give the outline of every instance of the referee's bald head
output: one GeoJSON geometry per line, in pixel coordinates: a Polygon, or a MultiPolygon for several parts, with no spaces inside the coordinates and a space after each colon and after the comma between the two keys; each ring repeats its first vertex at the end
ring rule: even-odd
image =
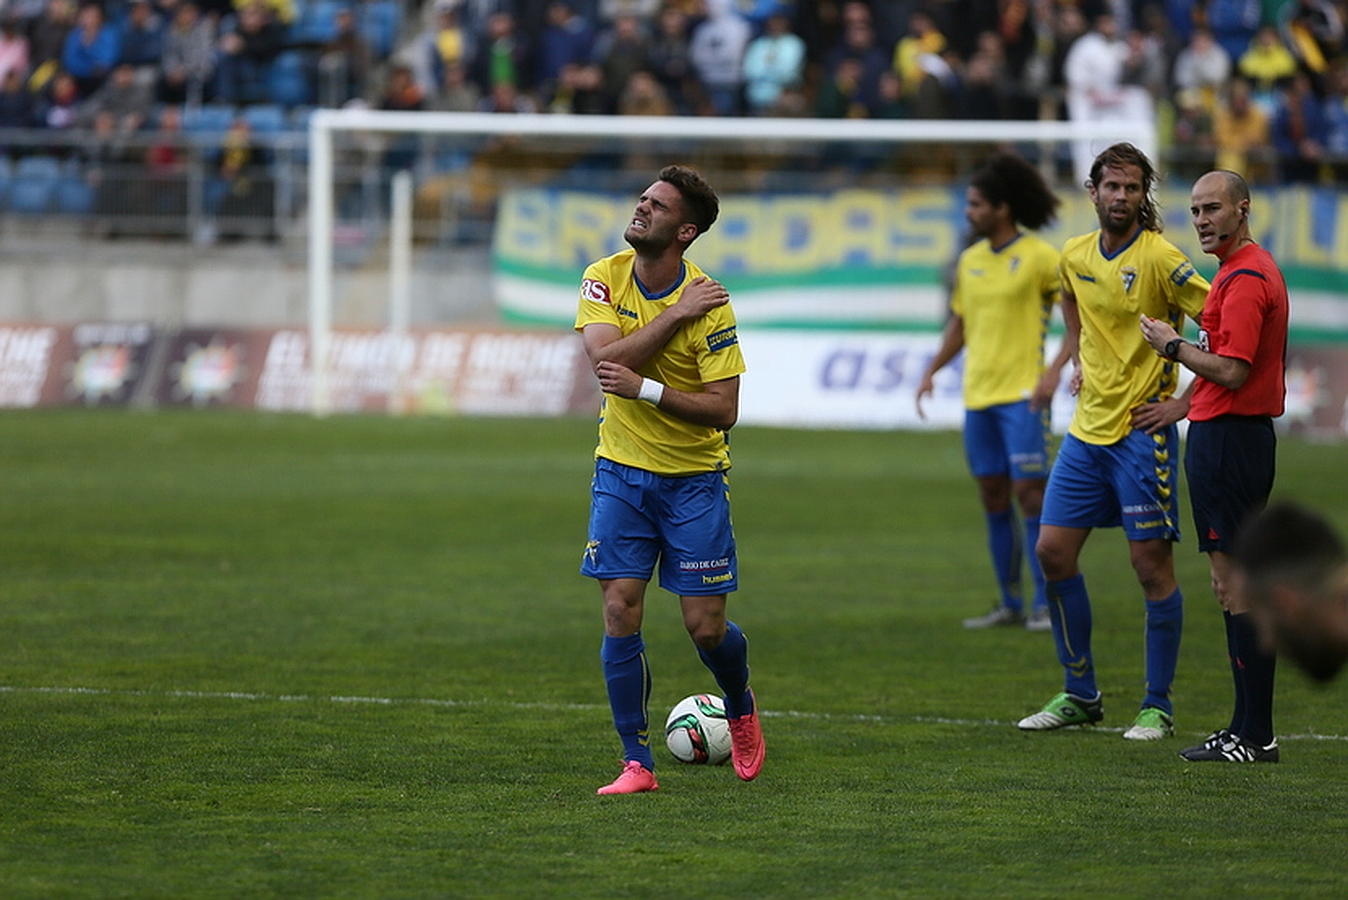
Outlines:
{"type": "Polygon", "coordinates": [[[1217,178],[1221,180],[1226,196],[1234,205],[1238,205],[1243,201],[1250,201],[1250,190],[1247,182],[1239,173],[1225,169],[1216,169],[1206,174],[1202,179],[1217,178]]]}

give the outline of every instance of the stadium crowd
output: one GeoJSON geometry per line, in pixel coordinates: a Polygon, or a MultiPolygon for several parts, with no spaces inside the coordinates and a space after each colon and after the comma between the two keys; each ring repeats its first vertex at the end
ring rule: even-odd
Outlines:
{"type": "Polygon", "coordinates": [[[43,134],[92,135],[101,146],[121,135],[160,145],[160,162],[183,130],[231,132],[246,145],[250,132],[301,130],[309,109],[357,104],[383,109],[604,114],[990,119],[1153,118],[1177,177],[1219,166],[1246,172],[1254,182],[1334,183],[1348,175],[1348,0],[708,0],[407,0],[66,0],[0,0],[0,136],[28,129],[25,140],[0,137],[9,158],[28,154],[43,134]],[[236,125],[241,112],[267,110],[236,125]]]}

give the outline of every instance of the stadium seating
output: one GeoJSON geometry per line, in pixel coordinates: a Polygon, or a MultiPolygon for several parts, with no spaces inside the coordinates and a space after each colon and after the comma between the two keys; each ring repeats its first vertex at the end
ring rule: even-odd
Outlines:
{"type": "Polygon", "coordinates": [[[208,104],[199,106],[185,108],[183,114],[183,128],[185,132],[198,135],[220,135],[228,130],[236,115],[234,107],[222,104],[208,104]]]}
{"type": "Polygon", "coordinates": [[[369,45],[375,57],[381,60],[388,58],[394,49],[402,24],[402,6],[395,0],[370,0],[361,6],[358,26],[362,36],[369,45]]]}
{"type": "Polygon", "coordinates": [[[241,115],[248,123],[255,134],[264,135],[276,134],[289,130],[289,118],[283,108],[278,105],[255,105],[246,107],[241,110],[241,115]]]}
{"type": "Polygon", "coordinates": [[[310,0],[304,6],[291,28],[290,34],[292,42],[299,44],[320,44],[331,40],[336,34],[336,16],[341,10],[352,8],[350,4],[341,0],[310,0]]]}
{"type": "Polygon", "coordinates": [[[9,193],[9,208],[16,213],[35,215],[52,212],[57,188],[62,176],[60,163],[55,157],[41,156],[28,156],[20,160],[15,166],[9,193]]]}
{"type": "Polygon", "coordinates": [[[293,50],[284,52],[277,56],[271,65],[267,80],[267,95],[272,103],[287,108],[311,104],[314,102],[314,85],[308,62],[302,53],[293,50]]]}
{"type": "Polygon", "coordinates": [[[55,210],[63,214],[86,215],[93,212],[95,204],[95,191],[88,181],[79,160],[69,159],[62,163],[54,191],[54,202],[55,210]]]}

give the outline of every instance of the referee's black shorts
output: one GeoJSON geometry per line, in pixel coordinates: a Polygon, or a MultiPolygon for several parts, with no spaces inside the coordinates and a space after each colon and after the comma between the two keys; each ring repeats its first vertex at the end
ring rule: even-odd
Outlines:
{"type": "Polygon", "coordinates": [[[1238,529],[1250,515],[1264,507],[1272,490],[1275,473],[1276,439],[1271,417],[1227,415],[1210,420],[1190,423],[1187,435],[1185,466],[1194,521],[1200,552],[1230,552],[1238,529]]]}

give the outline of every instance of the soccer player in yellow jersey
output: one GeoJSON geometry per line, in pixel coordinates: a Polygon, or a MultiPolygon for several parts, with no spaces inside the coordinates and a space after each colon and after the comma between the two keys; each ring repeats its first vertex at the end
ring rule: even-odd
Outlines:
{"type": "Polygon", "coordinates": [[[966,192],[965,215],[976,241],[959,257],[950,315],[939,347],[926,369],[916,394],[917,414],[925,419],[921,401],[932,394],[934,375],[964,349],[963,393],[966,412],[963,433],[967,462],[976,481],[987,524],[989,548],[1001,600],[988,614],[963,620],[967,629],[1022,624],[1030,630],[1046,631],[1050,628],[1041,570],[1032,556],[1029,564],[1035,588],[1032,610],[1026,616],[1021,591],[1022,546],[1035,546],[1048,467],[1049,407],[1071,349],[1067,345],[1046,370],[1044,363],[1044,343],[1049,319],[1059,292],[1058,251],[1036,235],[1021,229],[1038,229],[1051,222],[1060,202],[1035,168],[1013,153],[995,155],[972,176],[966,192]],[[1023,544],[1012,508],[1013,495],[1022,515],[1026,540],[1023,544]]]}
{"type": "Polygon", "coordinates": [[[587,541],[580,572],[600,581],[605,630],[601,656],[614,723],[624,747],[625,767],[616,780],[598,790],[598,794],[629,794],[656,790],[647,708],[651,684],[641,632],[646,586],[659,562],[660,586],[679,596],[684,624],[702,659],[723,690],[732,739],[732,764],[739,778],[748,781],[759,775],[765,751],[756,702],[748,683],[747,642],[738,626],[726,618],[727,594],[737,588],[737,559],[730,517],[728,431],[737,420],[740,376],[745,369],[728,292],[683,256],[688,246],[716,220],[720,202],[712,189],[693,169],[668,165],[641,195],[623,236],[631,248],[593,263],[584,271],[575,324],[604,393],[587,541]]]}
{"type": "Polygon", "coordinates": [[[1181,251],[1164,239],[1153,195],[1157,175],[1147,157],[1130,143],[1112,145],[1095,158],[1086,185],[1100,223],[1099,230],[1066,241],[1061,257],[1062,305],[1068,332],[1078,334],[1077,407],[1047,483],[1037,553],[1045,576],[1057,653],[1065,672],[1065,690],[1018,724],[1023,730],[1047,730],[1099,721],[1103,713],[1090,650],[1091,610],[1085,582],[1077,562],[1092,528],[1122,526],[1129,543],[1130,560],[1145,597],[1146,692],[1139,712],[1124,738],[1156,741],[1173,733],[1173,709],[1169,694],[1177,662],[1182,622],[1182,596],[1174,574],[1172,543],[1179,538],[1176,416],[1161,427],[1145,410],[1165,404],[1174,392],[1179,372],[1177,364],[1157,356],[1137,326],[1141,314],[1166,321],[1179,330],[1184,316],[1199,317],[1209,286],[1181,251]]]}

